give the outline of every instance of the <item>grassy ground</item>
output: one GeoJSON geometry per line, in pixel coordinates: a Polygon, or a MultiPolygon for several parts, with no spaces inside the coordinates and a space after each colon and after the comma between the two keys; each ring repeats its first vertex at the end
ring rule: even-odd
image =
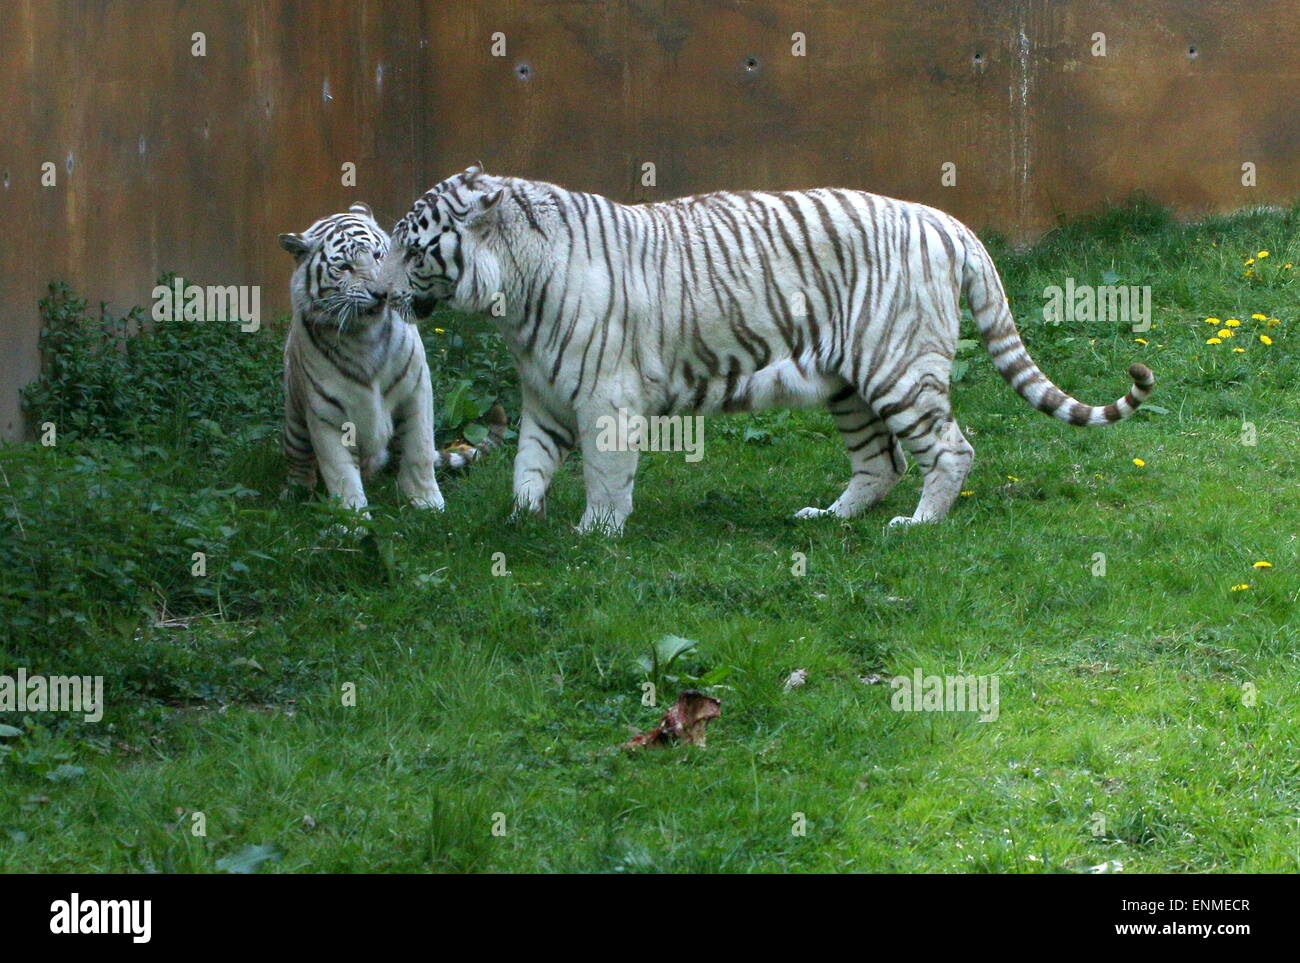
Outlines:
{"type": "Polygon", "coordinates": [[[1152,410],[1110,430],[1073,429],[1025,408],[977,348],[955,393],[958,416],[978,452],[966,496],[943,525],[887,531],[885,521],[913,509],[920,481],[912,470],[885,504],[853,522],[791,520],[798,507],[831,502],[846,479],[846,461],[827,415],[817,412],[708,420],[704,461],[646,455],[626,536],[615,541],[575,536],[583,486],[573,464],[556,479],[547,520],[509,526],[509,452],[444,485],[451,511],[438,518],[400,507],[391,477],[374,488],[376,534],[359,542],[323,536],[328,507],[277,503],[281,468],[272,437],[253,431],[218,459],[93,441],[9,447],[0,454],[10,629],[0,648],[0,671],[103,673],[109,708],[95,726],[50,715],[0,716],[22,732],[0,741],[0,871],[596,871],[1088,871],[1294,871],[1300,868],[1296,594],[1300,459],[1296,286],[1299,211],[1250,214],[1184,228],[1141,206],[1058,231],[1025,255],[994,247],[1031,353],[1061,387],[1094,404],[1122,395],[1128,363],[1148,362],[1160,379],[1152,410]],[[706,746],[627,752],[617,746],[663,713],[643,705],[639,659],[665,633],[699,643],[660,680],[665,701],[693,675],[730,670],[710,691],[723,701],[706,746]],[[1139,336],[1114,323],[1042,324],[1042,290],[1066,280],[1151,285],[1155,328],[1139,336]],[[1000,715],[987,724],[964,712],[894,712],[888,675],[997,674],[1000,715]],[[206,578],[188,573],[196,545],[211,553],[206,578]],[[1241,320],[1220,345],[1206,317],[1241,320]],[[782,681],[802,667],[808,683],[786,693],[782,681]],[[493,575],[493,553],[503,553],[509,574],[493,575]]]}

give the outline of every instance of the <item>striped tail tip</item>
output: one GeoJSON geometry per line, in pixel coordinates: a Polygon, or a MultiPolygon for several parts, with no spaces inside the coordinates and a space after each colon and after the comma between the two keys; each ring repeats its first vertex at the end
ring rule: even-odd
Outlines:
{"type": "Polygon", "coordinates": [[[492,405],[483,417],[489,426],[489,438],[493,440],[495,444],[500,444],[504,440],[505,432],[508,426],[508,418],[504,407],[498,403],[492,405]]]}
{"type": "Polygon", "coordinates": [[[1093,409],[1092,417],[1086,422],[1092,424],[1110,424],[1130,417],[1149,397],[1155,385],[1155,377],[1150,368],[1140,363],[1133,363],[1127,371],[1134,385],[1125,396],[1113,404],[1100,409],[1093,409]]]}
{"type": "Polygon", "coordinates": [[[1139,363],[1135,363],[1129,367],[1128,372],[1135,386],[1143,390],[1148,392],[1155,387],[1155,378],[1153,373],[1150,368],[1145,365],[1139,363]]]}
{"type": "Polygon", "coordinates": [[[1154,375],[1146,365],[1134,364],[1127,370],[1134,385],[1123,397],[1111,404],[1103,406],[1091,406],[1078,401],[1063,392],[1039,373],[1042,394],[1036,399],[1026,399],[1037,408],[1063,421],[1079,426],[1104,426],[1129,418],[1149,397],[1155,384],[1154,375]]]}

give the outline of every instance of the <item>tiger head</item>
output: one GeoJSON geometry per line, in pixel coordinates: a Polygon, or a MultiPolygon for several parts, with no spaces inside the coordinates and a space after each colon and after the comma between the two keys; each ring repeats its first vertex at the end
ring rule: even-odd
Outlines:
{"type": "Polygon", "coordinates": [[[304,232],[278,235],[281,246],[295,257],[296,265],[290,286],[294,315],[306,323],[333,326],[339,331],[368,328],[386,315],[388,294],[379,281],[379,267],[390,246],[389,237],[377,224],[369,207],[358,201],[345,212],[320,219],[304,232]]]}
{"type": "Polygon", "coordinates": [[[492,258],[483,245],[483,228],[505,192],[504,181],[486,174],[477,164],[445,180],[421,196],[394,228],[391,250],[380,272],[391,299],[400,310],[412,309],[417,318],[426,318],[440,303],[449,302],[455,307],[474,310],[492,258]],[[470,285],[461,284],[468,277],[470,285]]]}

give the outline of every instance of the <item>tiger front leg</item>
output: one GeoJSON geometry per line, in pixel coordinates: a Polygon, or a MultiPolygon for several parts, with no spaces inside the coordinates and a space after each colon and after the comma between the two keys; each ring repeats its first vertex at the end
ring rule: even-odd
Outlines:
{"type": "Polygon", "coordinates": [[[514,510],[511,516],[517,518],[532,514],[544,516],[546,495],[556,470],[573,448],[574,442],[572,429],[562,424],[532,400],[525,390],[513,479],[514,510]]]}
{"type": "Polygon", "coordinates": [[[331,497],[342,503],[345,507],[363,512],[367,505],[360,469],[358,453],[354,445],[344,443],[352,435],[314,415],[311,418],[311,440],[321,476],[331,497]]]}
{"type": "Polygon", "coordinates": [[[584,425],[581,439],[587,506],[577,528],[580,533],[597,531],[612,535],[620,534],[633,506],[632,495],[639,456],[639,452],[635,446],[623,444],[597,423],[584,425]]]}
{"type": "Polygon", "coordinates": [[[432,391],[426,375],[419,388],[393,412],[396,431],[396,444],[399,450],[398,487],[415,507],[442,511],[445,507],[445,501],[436,479],[435,468],[438,458],[434,433],[432,391]]]}

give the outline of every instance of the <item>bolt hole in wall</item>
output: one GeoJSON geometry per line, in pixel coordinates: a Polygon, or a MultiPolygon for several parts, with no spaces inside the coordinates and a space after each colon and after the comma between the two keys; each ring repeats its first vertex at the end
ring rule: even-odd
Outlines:
{"type": "Polygon", "coordinates": [[[1187,55],[1189,59],[1195,59],[1198,55],[1198,48],[1195,46],[1189,46],[1187,51],[1187,55]]]}
{"type": "Polygon", "coordinates": [[[747,72],[752,72],[757,71],[759,64],[758,59],[752,56],[745,59],[744,68],[747,72]]]}
{"type": "Polygon", "coordinates": [[[531,73],[531,69],[529,65],[525,63],[517,65],[516,69],[516,73],[520,80],[529,80],[531,73]]]}

